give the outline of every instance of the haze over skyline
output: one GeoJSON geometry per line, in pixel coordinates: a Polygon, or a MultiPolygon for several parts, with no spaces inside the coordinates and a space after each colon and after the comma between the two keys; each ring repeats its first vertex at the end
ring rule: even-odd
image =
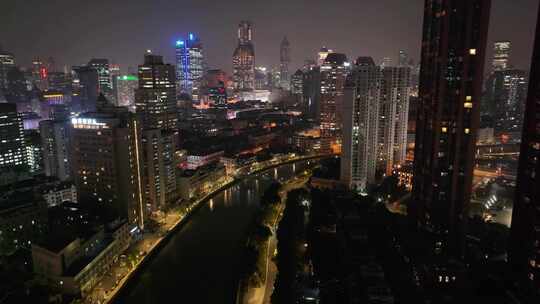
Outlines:
{"type": "MultiPolygon", "coordinates": [[[[277,0],[270,3],[244,0],[223,1],[199,0],[172,1],[168,0],[69,1],[7,0],[0,12],[0,43],[6,50],[15,54],[19,65],[29,66],[33,57],[47,58],[51,56],[55,59],[58,67],[82,64],[93,58],[109,58],[112,62],[120,64],[123,71],[142,63],[143,53],[147,49],[164,56],[167,62],[174,63],[174,42],[189,32],[195,33],[202,41],[208,67],[231,71],[231,56],[237,42],[236,29],[240,20],[247,19],[254,22],[254,40],[257,66],[277,67],[279,60],[279,43],[286,34],[291,44],[292,70],[301,66],[305,59],[314,58],[316,53],[323,45],[348,55],[352,60],[358,56],[372,56],[379,63],[383,57],[391,57],[396,64],[398,51],[403,48],[415,62],[419,62],[422,27],[423,0],[409,0],[405,6],[400,0],[357,1],[343,0],[331,1],[277,0]]],[[[512,40],[511,62],[515,67],[527,70],[530,60],[538,0],[493,0],[487,60],[491,60],[491,44],[497,40],[512,40]]]]}

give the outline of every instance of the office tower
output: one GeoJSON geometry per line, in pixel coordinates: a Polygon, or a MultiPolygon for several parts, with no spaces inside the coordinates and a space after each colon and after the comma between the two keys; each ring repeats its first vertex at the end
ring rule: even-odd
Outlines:
{"type": "Polygon", "coordinates": [[[16,104],[10,103],[0,103],[0,171],[10,171],[22,168],[22,169],[26,169],[27,163],[27,157],[25,145],[25,140],[22,117],[17,112],[16,104]]]}
{"type": "Polygon", "coordinates": [[[144,182],[146,199],[145,201],[151,212],[164,209],[177,200],[176,179],[176,168],[174,158],[177,142],[178,132],[171,130],[149,129],[143,131],[144,168],[145,176],[144,182]]]}
{"type": "Polygon", "coordinates": [[[410,67],[386,67],[382,69],[382,75],[380,101],[378,130],[378,162],[382,171],[388,176],[392,175],[394,168],[405,163],[406,153],[409,104],[410,90],[410,67]]]}
{"type": "Polygon", "coordinates": [[[509,60],[511,45],[511,41],[499,41],[494,43],[493,53],[492,71],[500,71],[505,70],[509,68],[509,60]]]}
{"type": "Polygon", "coordinates": [[[266,90],[270,88],[269,79],[269,74],[266,67],[256,67],[255,70],[255,90],[266,90]]]}
{"type": "Polygon", "coordinates": [[[303,89],[303,85],[304,73],[299,69],[293,74],[291,78],[290,85],[291,94],[300,96],[301,97],[303,89]]]}
{"type": "Polygon", "coordinates": [[[248,21],[241,21],[238,30],[238,45],[233,54],[233,75],[234,89],[237,91],[250,91],[254,89],[255,73],[255,53],[252,41],[252,23],[248,21]]]}
{"type": "MultiPolygon", "coordinates": [[[[102,100],[98,102],[98,112],[89,112],[71,120],[71,129],[73,178],[78,191],[78,201],[83,203],[96,204],[105,209],[110,211],[113,215],[128,219],[130,225],[136,225],[143,229],[144,223],[145,208],[143,190],[143,161],[141,121],[124,107],[115,107],[102,100]]],[[[100,99],[105,98],[100,94],[100,99]]]]}
{"type": "Polygon", "coordinates": [[[392,66],[392,58],[390,57],[384,57],[381,62],[380,66],[383,68],[385,67],[389,67],[392,66]]]}
{"type": "Polygon", "coordinates": [[[138,87],[139,81],[138,77],[134,75],[121,75],[116,77],[116,88],[117,96],[116,98],[118,106],[133,107],[135,104],[135,91],[138,87]]]}
{"type": "Polygon", "coordinates": [[[109,100],[114,104],[115,103],[110,66],[108,59],[94,59],[89,60],[88,67],[95,69],[97,71],[99,88],[98,92],[101,93],[109,100]]]}
{"type": "Polygon", "coordinates": [[[144,129],[176,129],[177,125],[177,118],[175,74],[174,66],[163,62],[162,56],[154,55],[148,52],[144,58],[144,64],[139,66],[138,78],[139,80],[139,86],[135,93],[136,112],[142,115],[144,129]]]}
{"type": "Polygon", "coordinates": [[[3,51],[0,47],[0,91],[5,91],[7,88],[7,75],[10,70],[15,67],[15,58],[13,54],[3,51]]]}
{"type": "Polygon", "coordinates": [[[48,89],[48,73],[49,73],[47,65],[38,57],[37,57],[33,59],[32,64],[32,76],[34,84],[38,89],[42,91],[48,89]]]}
{"type": "Polygon", "coordinates": [[[302,91],[303,103],[306,107],[306,117],[315,121],[319,121],[320,117],[320,111],[321,89],[321,74],[319,66],[311,66],[303,73],[302,86],[302,91]]]}
{"type": "Polygon", "coordinates": [[[290,44],[286,36],[285,36],[282,41],[280,45],[280,81],[281,79],[280,87],[285,88],[283,89],[289,90],[290,86],[289,68],[290,60],[290,44]]]}
{"type": "Polygon", "coordinates": [[[80,67],[73,67],[73,71],[75,72],[74,87],[74,95],[77,94],[75,103],[73,111],[82,113],[87,112],[96,111],[96,106],[95,104],[98,97],[99,91],[99,78],[97,70],[93,68],[86,66],[82,66],[80,67]]]}
{"type": "Polygon", "coordinates": [[[323,46],[320,50],[317,55],[317,64],[318,66],[322,66],[324,63],[328,54],[333,53],[333,50],[326,48],[328,47],[323,46]]]}
{"type": "Polygon", "coordinates": [[[38,131],[33,129],[23,131],[25,134],[25,144],[27,163],[29,171],[33,174],[38,174],[43,173],[44,166],[43,159],[43,152],[40,135],[38,131]]]}
{"type": "Polygon", "coordinates": [[[520,133],[522,129],[522,124],[524,108],[527,96],[527,76],[525,71],[512,69],[494,71],[489,77],[486,84],[486,111],[492,116],[494,124],[493,127],[498,134],[503,133],[520,133]]]}
{"type": "Polygon", "coordinates": [[[8,70],[7,77],[7,87],[4,93],[6,98],[8,102],[21,103],[25,103],[29,102],[31,97],[31,93],[28,89],[28,84],[24,74],[18,67],[14,67],[8,70]]]}
{"type": "Polygon", "coordinates": [[[409,66],[409,58],[407,53],[405,50],[401,50],[399,51],[398,62],[398,66],[401,67],[409,66]]]}
{"type": "Polygon", "coordinates": [[[540,17],[537,22],[535,41],[531,66],[528,96],[526,106],[517,177],[517,183],[514,202],[508,256],[512,271],[520,285],[526,281],[537,296],[540,289],[540,172],[540,102],[539,98],[540,86],[540,17]]]}
{"type": "Polygon", "coordinates": [[[377,146],[381,76],[380,68],[376,65],[371,57],[359,57],[350,74],[345,85],[345,94],[343,106],[343,139],[340,178],[350,189],[362,193],[366,193],[367,187],[375,182],[377,151],[377,146]]]}
{"type": "Polygon", "coordinates": [[[345,55],[340,53],[330,53],[326,58],[324,63],[321,67],[321,85],[320,118],[321,140],[321,150],[328,153],[335,151],[333,147],[339,146],[339,140],[342,121],[341,119],[343,95],[343,89],[348,70],[349,64],[345,55]]]}
{"type": "Polygon", "coordinates": [[[71,175],[70,135],[69,131],[70,129],[69,120],[65,117],[60,116],[49,120],[44,120],[39,123],[39,128],[41,139],[41,144],[43,151],[43,167],[45,175],[55,177],[62,181],[70,179],[71,175]]]}
{"type": "Polygon", "coordinates": [[[415,225],[433,233],[433,252],[458,256],[462,254],[463,242],[463,226],[467,216],[465,210],[470,201],[474,162],[474,153],[479,117],[479,110],[482,87],[487,34],[491,1],[487,0],[427,0],[425,3],[420,88],[416,129],[415,154],[412,198],[408,210],[409,217],[415,225]]]}
{"type": "Polygon", "coordinates": [[[176,78],[179,94],[187,94],[191,96],[194,101],[198,101],[202,84],[204,73],[204,60],[202,43],[199,38],[192,33],[189,32],[188,39],[181,39],[176,42],[176,78]]]}
{"type": "Polygon", "coordinates": [[[227,103],[227,92],[226,88],[227,76],[225,72],[218,69],[208,70],[204,78],[204,82],[203,86],[205,90],[205,95],[207,95],[209,100],[213,101],[215,105],[223,105],[227,103]]]}

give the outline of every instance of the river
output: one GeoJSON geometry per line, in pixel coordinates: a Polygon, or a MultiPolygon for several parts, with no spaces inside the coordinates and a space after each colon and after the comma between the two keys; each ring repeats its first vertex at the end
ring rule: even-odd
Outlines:
{"type": "Polygon", "coordinates": [[[230,304],[234,303],[243,259],[243,250],[247,229],[258,207],[260,197],[273,179],[285,180],[309,166],[306,160],[298,163],[284,165],[245,179],[216,195],[197,211],[185,225],[176,231],[172,237],[140,271],[137,275],[121,292],[115,302],[120,304],[167,303],[209,303],[216,304],[223,303],[230,304]]]}

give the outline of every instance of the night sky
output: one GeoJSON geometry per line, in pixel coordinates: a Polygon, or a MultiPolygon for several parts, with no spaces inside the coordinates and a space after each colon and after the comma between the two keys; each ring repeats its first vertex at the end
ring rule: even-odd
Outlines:
{"type": "MultiPolygon", "coordinates": [[[[322,45],[347,54],[351,59],[361,55],[372,56],[378,63],[382,57],[391,57],[396,61],[398,49],[405,49],[413,59],[419,60],[423,7],[423,0],[209,0],[1,0],[0,19],[0,42],[6,50],[14,53],[19,65],[28,66],[35,55],[43,58],[54,57],[58,66],[83,64],[93,57],[109,58],[112,62],[120,64],[123,71],[142,63],[144,50],[152,49],[154,53],[164,55],[168,62],[173,63],[175,40],[190,31],[195,33],[201,38],[209,67],[231,70],[231,57],[236,44],[236,31],[238,22],[243,19],[254,21],[254,40],[256,55],[256,65],[270,66],[279,64],[279,42],[286,34],[291,44],[293,67],[300,67],[306,58],[314,58],[315,54],[322,45]]],[[[536,20],[538,0],[493,0],[489,45],[495,40],[512,40],[512,64],[519,68],[528,69],[536,20]]]]}

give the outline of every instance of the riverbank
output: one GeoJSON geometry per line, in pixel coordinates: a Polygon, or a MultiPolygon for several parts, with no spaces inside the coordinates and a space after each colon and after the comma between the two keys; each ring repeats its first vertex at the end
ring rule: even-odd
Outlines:
{"type": "MultiPolygon", "coordinates": [[[[248,177],[271,169],[289,164],[313,159],[317,159],[326,156],[315,155],[307,156],[289,157],[285,160],[279,163],[271,163],[263,168],[254,171],[247,175],[240,177],[232,178],[201,198],[194,202],[186,209],[187,213],[182,215],[168,215],[165,224],[165,234],[158,236],[153,235],[147,240],[142,240],[133,245],[134,252],[146,251],[146,253],[135,264],[133,268],[118,281],[114,289],[99,299],[101,303],[114,303],[124,289],[132,284],[140,271],[145,268],[145,266],[160,250],[180,228],[184,227],[185,224],[189,223],[191,218],[203,204],[214,196],[248,177]]],[[[88,301],[85,303],[91,303],[94,301],[88,301]]]]}

